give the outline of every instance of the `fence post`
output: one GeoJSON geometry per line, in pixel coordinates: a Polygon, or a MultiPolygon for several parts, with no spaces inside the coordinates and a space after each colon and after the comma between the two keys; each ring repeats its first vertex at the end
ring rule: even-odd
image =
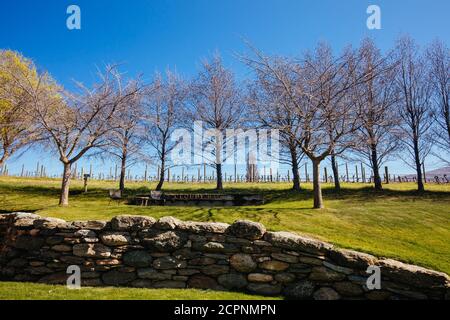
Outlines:
{"type": "Polygon", "coordinates": [[[87,176],[83,176],[84,186],[84,193],[87,193],[88,189],[87,183],[88,179],[88,178],[87,176]]]}
{"type": "Polygon", "coordinates": [[[423,178],[424,183],[426,183],[426,174],[424,162],[422,164],[423,178]]]}
{"type": "Polygon", "coordinates": [[[348,164],[347,163],[345,164],[346,168],[346,182],[349,182],[349,177],[348,164]]]}
{"type": "Polygon", "coordinates": [[[389,173],[388,168],[389,167],[385,166],[385,176],[386,184],[389,184],[389,173]]]}
{"type": "Polygon", "coordinates": [[[75,162],[74,169],[72,173],[72,178],[75,179],[77,178],[77,162],[75,162]]]}
{"type": "Polygon", "coordinates": [[[361,168],[361,179],[362,183],[365,183],[365,173],[362,161],[360,164],[361,168]]]}

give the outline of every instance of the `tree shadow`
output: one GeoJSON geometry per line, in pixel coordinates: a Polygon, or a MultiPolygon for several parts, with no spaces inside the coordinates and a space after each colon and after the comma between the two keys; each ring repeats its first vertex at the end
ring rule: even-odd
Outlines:
{"type": "MultiPolygon", "coordinates": [[[[412,190],[399,190],[385,189],[381,191],[377,191],[372,187],[369,186],[360,188],[342,188],[338,191],[331,187],[323,187],[322,192],[325,201],[332,201],[336,200],[356,202],[379,202],[379,200],[397,198],[396,200],[408,202],[414,200],[450,200],[450,192],[440,191],[431,191],[419,192],[412,190]]],[[[264,205],[250,206],[241,206],[246,209],[263,207],[268,204],[280,204],[303,201],[312,202],[314,196],[312,190],[306,189],[302,189],[298,191],[289,188],[281,189],[275,189],[239,186],[240,187],[229,187],[219,191],[208,188],[200,188],[196,189],[181,187],[173,188],[163,191],[169,193],[179,193],[192,194],[196,193],[219,194],[260,194],[264,196],[264,205]]],[[[70,195],[77,199],[90,200],[98,200],[102,198],[108,199],[108,193],[106,189],[98,188],[94,188],[85,193],[80,190],[72,190],[70,195]]],[[[148,194],[152,190],[148,187],[141,187],[132,189],[126,189],[125,196],[131,198],[139,194],[148,194]]],[[[46,191],[48,195],[54,194],[58,195],[60,190],[46,191]]],[[[215,208],[233,208],[238,212],[240,207],[221,207],[219,206],[215,208]]],[[[39,188],[32,191],[40,194],[43,188],[39,188]]],[[[298,207],[297,210],[308,210],[311,208],[298,207]]],[[[208,211],[208,207],[199,207],[208,211]]]]}
{"type": "MultiPolygon", "coordinates": [[[[224,190],[219,191],[209,187],[198,185],[198,188],[192,188],[192,185],[181,185],[173,185],[163,191],[170,193],[185,193],[189,194],[196,193],[221,194],[262,194],[264,197],[265,204],[257,206],[230,207],[236,212],[240,212],[243,210],[248,213],[250,211],[257,212],[256,208],[263,208],[266,214],[268,209],[276,209],[274,208],[266,208],[265,205],[270,204],[282,204],[291,203],[302,201],[313,202],[313,192],[309,189],[302,189],[298,191],[293,190],[289,187],[272,189],[264,184],[256,185],[250,185],[226,186],[224,190]]],[[[379,192],[370,186],[358,188],[344,187],[337,191],[332,186],[328,185],[323,187],[322,192],[325,201],[331,201],[336,200],[356,202],[356,203],[379,202],[379,200],[396,198],[397,201],[402,201],[407,202],[417,200],[450,200],[450,192],[442,191],[430,191],[420,192],[412,190],[399,190],[385,189],[379,192]]],[[[37,196],[51,197],[57,199],[60,191],[59,187],[54,186],[36,185],[13,185],[11,186],[3,182],[0,186],[0,192],[6,201],[9,195],[37,196]]],[[[71,187],[70,194],[70,198],[79,201],[109,201],[108,188],[94,187],[89,188],[86,194],[81,186],[71,187]]],[[[125,192],[125,196],[131,198],[139,194],[148,194],[151,190],[150,186],[141,186],[137,188],[127,188],[125,192]]],[[[298,205],[295,210],[310,210],[311,208],[298,205]]],[[[202,207],[198,209],[202,212],[212,208],[202,207]]],[[[212,212],[203,218],[212,219],[212,212]]],[[[1,212],[8,211],[3,209],[1,212]]]]}
{"type": "Polygon", "coordinates": [[[442,191],[428,191],[420,192],[413,190],[400,190],[384,189],[380,191],[374,189],[373,187],[367,186],[368,187],[356,188],[343,188],[339,191],[335,190],[332,188],[324,188],[323,193],[324,197],[330,200],[349,200],[359,202],[377,202],[384,199],[398,198],[399,201],[410,201],[415,199],[420,200],[430,200],[435,199],[446,200],[450,200],[450,192],[442,191]]]}

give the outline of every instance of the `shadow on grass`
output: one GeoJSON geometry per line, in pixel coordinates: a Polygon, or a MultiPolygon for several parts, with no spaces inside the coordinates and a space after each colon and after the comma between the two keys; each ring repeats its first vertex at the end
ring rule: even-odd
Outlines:
{"type": "Polygon", "coordinates": [[[442,200],[450,200],[450,193],[443,191],[429,191],[419,192],[415,190],[400,190],[384,189],[380,191],[374,189],[373,187],[368,186],[366,187],[356,189],[352,188],[343,188],[339,191],[332,188],[324,188],[323,193],[324,197],[329,200],[345,200],[360,202],[373,202],[391,198],[398,198],[399,201],[408,201],[416,199],[421,200],[433,199],[442,200]]]}
{"type": "MultiPolygon", "coordinates": [[[[440,191],[430,191],[420,192],[412,190],[399,190],[385,189],[381,191],[377,191],[372,187],[369,186],[360,188],[343,188],[338,191],[329,186],[324,186],[322,190],[323,196],[325,201],[339,200],[357,202],[362,202],[379,201],[385,198],[398,198],[399,201],[410,201],[415,199],[422,200],[427,199],[446,200],[450,200],[450,192],[440,191]]],[[[206,188],[199,185],[198,188],[176,186],[174,189],[172,184],[172,188],[164,190],[169,193],[200,193],[233,194],[252,193],[264,195],[265,204],[278,203],[283,203],[301,201],[313,201],[313,195],[312,190],[308,189],[303,189],[299,191],[292,190],[287,186],[283,189],[267,189],[251,186],[227,187],[223,190],[218,191],[211,188],[206,188]]],[[[0,185],[0,192],[6,201],[9,195],[39,196],[47,197],[58,198],[60,191],[58,187],[23,185],[8,185],[4,183],[0,185]]],[[[79,201],[109,201],[108,188],[90,188],[86,194],[81,187],[72,187],[70,191],[70,198],[79,201]]],[[[150,193],[150,187],[138,187],[140,188],[126,189],[125,196],[130,198],[140,194],[150,193]]],[[[235,207],[237,212],[239,207],[235,207]]],[[[260,206],[254,206],[255,209],[260,206]]]]}

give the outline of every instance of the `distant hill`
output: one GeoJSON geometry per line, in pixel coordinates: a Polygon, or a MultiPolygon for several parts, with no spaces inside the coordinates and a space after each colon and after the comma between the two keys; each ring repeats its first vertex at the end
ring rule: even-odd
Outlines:
{"type": "MultiPolygon", "coordinates": [[[[429,180],[433,180],[436,176],[440,178],[440,179],[444,178],[444,176],[445,174],[450,181],[450,166],[446,166],[448,167],[445,167],[429,171],[426,172],[427,181],[429,180]]],[[[406,175],[402,175],[400,176],[405,177],[412,178],[417,176],[414,174],[410,174],[406,175]]]]}
{"type": "Polygon", "coordinates": [[[445,167],[429,171],[430,172],[426,172],[427,176],[429,175],[434,177],[435,176],[442,177],[445,173],[450,179],[450,166],[446,167],[445,167]]]}

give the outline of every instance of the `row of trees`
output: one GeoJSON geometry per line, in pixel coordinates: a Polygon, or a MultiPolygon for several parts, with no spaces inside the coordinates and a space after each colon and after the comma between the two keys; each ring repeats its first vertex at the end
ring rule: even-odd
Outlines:
{"type": "Polygon", "coordinates": [[[302,159],[309,158],[313,165],[314,208],[323,207],[320,183],[320,165],[326,158],[331,160],[336,188],[340,189],[337,158],[362,158],[373,170],[375,189],[381,190],[380,165],[391,157],[398,156],[417,170],[418,191],[424,191],[422,166],[426,156],[433,152],[444,161],[450,147],[449,72],[450,59],[449,49],[438,40],[422,52],[410,37],[400,38],[393,50],[383,54],[370,39],[365,39],[357,49],[349,47],[337,56],[326,43],[298,57],[269,56],[249,45],[249,53],[237,57],[254,73],[250,80],[238,83],[231,70],[226,69],[218,55],[204,61],[199,72],[193,79],[187,80],[168,70],[164,75],[156,74],[150,83],[144,83],[141,78],[126,79],[115,64],[98,71],[98,81],[90,87],[76,82],[77,91],[69,92],[56,83],[46,72],[39,72],[32,62],[16,52],[0,51],[0,166],[15,152],[34,146],[43,147],[56,153],[64,168],[60,200],[60,205],[67,205],[72,165],[83,156],[106,158],[114,157],[121,164],[120,189],[124,190],[125,171],[138,160],[158,164],[160,177],[157,189],[162,189],[167,169],[171,166],[169,155],[178,142],[171,139],[176,128],[191,128],[194,121],[201,120],[207,129],[215,129],[216,136],[211,138],[213,156],[205,161],[216,169],[217,189],[222,189],[222,165],[227,155],[224,151],[225,130],[229,129],[262,128],[280,130],[281,161],[290,164],[293,175],[293,189],[300,190],[299,166],[302,159]]]}
{"type": "Polygon", "coordinates": [[[250,104],[261,125],[281,129],[282,143],[289,152],[289,161],[293,171],[294,189],[299,189],[298,164],[302,156],[306,156],[313,162],[314,208],[323,207],[319,177],[320,162],[329,157],[331,161],[336,189],[340,188],[336,157],[361,158],[372,168],[376,190],[382,190],[380,167],[390,157],[398,156],[416,170],[418,190],[424,191],[422,167],[426,157],[432,152],[448,164],[448,153],[450,149],[450,113],[448,100],[450,85],[450,51],[443,43],[436,41],[423,54],[411,38],[405,37],[398,40],[395,48],[383,55],[371,40],[365,39],[358,49],[347,48],[338,56],[334,56],[329,45],[321,44],[312,52],[308,52],[300,58],[292,58],[268,56],[253,48],[253,55],[240,57],[256,73],[256,79],[250,91],[250,104]]]}

